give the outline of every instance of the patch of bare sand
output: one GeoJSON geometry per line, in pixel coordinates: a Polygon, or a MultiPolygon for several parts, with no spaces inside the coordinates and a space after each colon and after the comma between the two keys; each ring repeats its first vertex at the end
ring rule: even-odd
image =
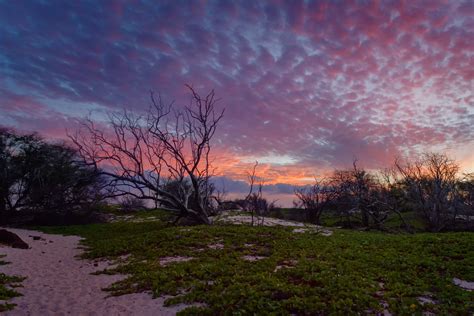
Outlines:
{"type": "MultiPolygon", "coordinates": [[[[297,227],[292,232],[298,233],[302,233],[306,232],[313,233],[319,233],[324,236],[332,236],[332,230],[326,228],[318,225],[310,224],[287,220],[269,217],[265,217],[263,220],[263,226],[276,226],[297,227]]],[[[215,222],[227,223],[232,224],[252,224],[252,217],[248,215],[234,215],[231,213],[224,213],[211,219],[215,222]]],[[[260,218],[258,223],[261,223],[262,223],[262,218],[260,218]]],[[[254,223],[257,223],[256,217],[254,219],[254,223]]]]}
{"type": "Polygon", "coordinates": [[[246,255],[241,257],[243,258],[241,259],[252,262],[261,260],[267,258],[269,258],[264,256],[250,255],[246,255]]]}
{"type": "Polygon", "coordinates": [[[464,280],[457,278],[453,278],[453,283],[458,286],[465,290],[470,291],[474,291],[474,282],[472,282],[464,280]]]}
{"type": "Polygon", "coordinates": [[[185,262],[195,259],[192,257],[174,256],[172,257],[164,257],[159,259],[159,262],[161,266],[165,266],[178,262],[185,262]]]}
{"type": "Polygon", "coordinates": [[[110,267],[108,262],[82,260],[77,257],[82,251],[79,247],[80,236],[65,236],[46,234],[35,231],[8,228],[30,245],[30,249],[17,249],[0,246],[0,254],[7,254],[5,260],[11,263],[0,267],[0,272],[10,275],[16,275],[28,277],[22,283],[23,287],[15,289],[23,295],[8,301],[18,305],[5,315],[172,315],[189,306],[182,304],[164,308],[164,297],[154,299],[149,293],[139,293],[107,298],[109,294],[102,289],[126,277],[122,275],[91,275],[91,273],[110,267]],[[39,236],[41,239],[34,240],[30,235],[39,236]]]}

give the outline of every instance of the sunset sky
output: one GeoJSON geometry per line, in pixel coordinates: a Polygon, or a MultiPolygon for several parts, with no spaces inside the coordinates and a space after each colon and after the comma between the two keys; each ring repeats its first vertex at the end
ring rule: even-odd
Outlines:
{"type": "Polygon", "coordinates": [[[0,124],[24,131],[37,131],[47,138],[64,138],[66,128],[74,129],[78,119],[93,111],[94,119],[103,120],[108,112],[125,108],[142,112],[148,105],[149,90],[160,92],[164,99],[184,104],[190,100],[184,83],[190,84],[203,94],[214,88],[226,112],[214,141],[217,172],[226,181],[242,179],[256,159],[262,164],[259,172],[276,192],[289,190],[285,184],[302,184],[331,169],[348,167],[355,156],[365,168],[374,169],[388,166],[396,156],[409,156],[424,150],[447,152],[461,163],[464,170],[474,171],[474,1],[464,1],[193,1],[16,1],[0,0],[0,124]]]}

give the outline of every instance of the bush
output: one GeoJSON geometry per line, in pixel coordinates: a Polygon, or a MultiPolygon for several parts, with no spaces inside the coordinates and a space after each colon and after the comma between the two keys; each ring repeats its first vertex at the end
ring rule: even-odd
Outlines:
{"type": "Polygon", "coordinates": [[[36,213],[61,214],[67,216],[74,212],[84,213],[91,209],[103,198],[102,193],[104,185],[104,180],[97,169],[82,162],[78,157],[77,152],[64,144],[51,144],[44,141],[38,136],[33,134],[27,135],[19,135],[5,129],[0,129],[0,166],[2,171],[0,175],[0,213],[1,221],[7,222],[14,217],[29,216],[36,213]]]}
{"type": "Polygon", "coordinates": [[[133,196],[127,196],[122,199],[122,200],[120,204],[120,210],[124,212],[133,212],[142,210],[146,209],[145,203],[143,199],[140,199],[133,196]]]}

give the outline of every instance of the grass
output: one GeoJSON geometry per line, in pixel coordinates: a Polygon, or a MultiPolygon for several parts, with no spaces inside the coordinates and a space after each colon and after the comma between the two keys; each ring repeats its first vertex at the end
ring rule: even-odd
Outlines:
{"type": "MultiPolygon", "coordinates": [[[[5,302],[0,302],[0,312],[4,312],[13,309],[15,305],[7,302],[6,301],[14,297],[22,295],[11,288],[18,287],[20,282],[22,282],[25,278],[17,276],[10,276],[0,273],[0,300],[5,302]]],[[[0,265],[4,265],[10,263],[5,261],[0,260],[0,265]]],[[[4,258],[6,255],[0,255],[0,258],[4,258]]]]}
{"type": "Polygon", "coordinates": [[[191,315],[295,314],[374,314],[383,310],[381,302],[387,302],[392,313],[399,315],[420,315],[426,310],[443,315],[465,315],[474,312],[474,292],[468,292],[452,284],[452,278],[456,277],[464,280],[474,280],[474,233],[417,234],[413,235],[337,230],[330,238],[312,233],[293,234],[291,227],[256,227],[229,225],[178,227],[172,227],[160,221],[151,222],[100,224],[78,226],[42,228],[44,232],[79,235],[85,237],[84,244],[89,247],[83,258],[97,258],[118,259],[122,255],[131,254],[118,268],[103,272],[130,274],[128,278],[113,285],[108,289],[113,296],[150,290],[154,296],[171,295],[165,304],[190,303],[204,303],[199,307],[190,307],[180,313],[191,315]],[[158,259],[170,256],[182,256],[195,258],[190,261],[161,266],[158,259]],[[421,304],[416,298],[428,295],[435,300],[436,304],[421,304]],[[262,260],[251,262],[242,259],[246,255],[264,256],[262,260]],[[225,249],[211,249],[208,244],[222,243],[225,249]],[[276,266],[285,266],[277,271],[276,266]]]}

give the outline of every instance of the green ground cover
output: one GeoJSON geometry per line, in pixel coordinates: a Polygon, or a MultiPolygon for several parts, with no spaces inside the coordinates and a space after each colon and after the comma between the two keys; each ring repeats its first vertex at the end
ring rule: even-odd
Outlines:
{"type": "Polygon", "coordinates": [[[392,234],[336,229],[333,235],[328,237],[313,233],[294,233],[290,227],[256,227],[228,225],[174,227],[160,221],[124,222],[78,226],[41,228],[44,232],[79,235],[85,237],[84,243],[88,248],[83,258],[95,259],[100,258],[116,260],[121,263],[118,267],[103,273],[122,273],[131,275],[107,289],[113,295],[145,291],[151,291],[154,296],[171,295],[166,304],[187,303],[202,303],[204,306],[187,308],[182,314],[210,315],[229,314],[235,315],[258,314],[374,314],[383,310],[383,303],[387,302],[389,311],[398,315],[420,315],[426,310],[441,315],[468,315],[474,312],[474,293],[462,289],[452,283],[452,278],[474,281],[474,233],[448,233],[392,234]],[[180,256],[194,259],[184,262],[176,262],[165,266],[160,263],[160,258],[180,256]],[[261,260],[247,261],[244,256],[258,256],[261,260]],[[429,298],[434,304],[420,302],[420,297],[429,298]],[[120,256],[129,254],[126,258],[120,256]]]}
{"type": "MultiPolygon", "coordinates": [[[[19,283],[25,279],[22,277],[14,276],[10,276],[0,273],[0,312],[4,312],[13,309],[15,305],[7,302],[10,299],[17,296],[22,295],[16,291],[12,288],[20,286],[19,283]]],[[[10,264],[2,259],[6,256],[4,255],[0,255],[0,265],[10,264]]]]}

